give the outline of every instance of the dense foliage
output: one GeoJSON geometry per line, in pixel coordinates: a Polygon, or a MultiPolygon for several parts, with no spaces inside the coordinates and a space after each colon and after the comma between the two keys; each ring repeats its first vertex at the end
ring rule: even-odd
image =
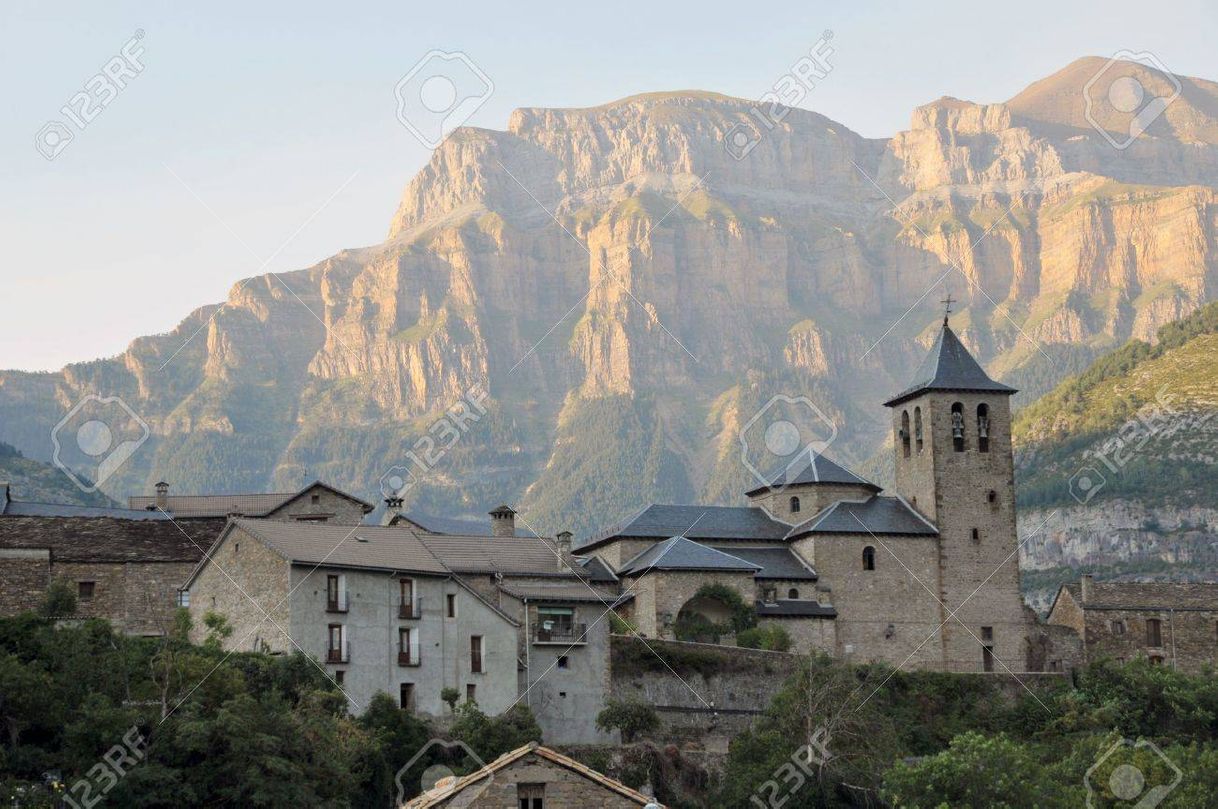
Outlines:
{"type": "Polygon", "coordinates": [[[597,727],[605,731],[620,731],[622,740],[628,743],[634,741],[640,734],[651,733],[660,728],[660,721],[654,706],[638,700],[623,701],[611,699],[596,718],[597,727]]]}
{"type": "MultiPolygon", "coordinates": [[[[218,646],[227,628],[223,621],[209,620],[210,642],[195,646],[186,640],[190,618],[181,610],[173,631],[161,639],[127,637],[114,632],[106,622],[93,620],[69,624],[31,614],[0,620],[0,799],[12,806],[52,807],[52,794],[64,792],[83,806],[85,788],[95,798],[104,793],[107,805],[130,807],[227,806],[391,807],[400,782],[406,795],[418,793],[424,769],[439,763],[460,774],[479,765],[452,742],[461,742],[484,762],[541,736],[531,713],[521,705],[501,717],[487,718],[472,702],[459,706],[451,731],[443,734],[381,693],[357,717],[348,714],[346,698],[313,661],[299,654],[224,653],[218,646]],[[407,772],[400,769],[422,750],[424,754],[407,772]],[[428,746],[432,738],[442,738],[448,745],[428,746]]],[[[50,612],[60,612],[68,605],[57,596],[50,612]]]]}

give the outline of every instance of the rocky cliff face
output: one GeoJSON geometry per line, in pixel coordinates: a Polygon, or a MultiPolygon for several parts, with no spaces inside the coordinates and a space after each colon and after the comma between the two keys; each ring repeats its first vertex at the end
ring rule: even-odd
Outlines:
{"type": "Polygon", "coordinates": [[[1074,114],[1089,62],[1085,59],[1002,105],[942,99],[915,111],[910,129],[887,140],[869,140],[818,114],[794,109],[740,161],[723,148],[724,134],[752,120],[749,102],[706,93],[659,93],[580,110],[518,109],[505,131],[458,129],[407,187],[383,245],[339,254],[309,269],[240,282],[223,306],[200,308],[169,334],[138,338],[121,357],[70,366],[57,374],[0,373],[0,436],[36,459],[49,456],[48,430],[87,392],[120,395],[149,423],[153,437],[106,485],[113,495],[139,491],[163,476],[180,491],[291,485],[316,475],[378,499],[377,482],[466,390],[489,390],[490,411],[437,460],[432,452],[407,498],[433,511],[476,512],[501,499],[519,503],[538,530],[587,529],[655,498],[732,500],[749,484],[735,436],[773,394],[808,395],[836,424],[835,453],[850,462],[871,453],[888,430],[882,397],[900,387],[925,346],[944,288],[963,301],[953,323],[995,374],[1041,392],[1103,348],[1153,330],[1213,297],[1218,286],[1214,244],[1218,153],[1210,111],[1218,98],[1213,85],[1197,80],[1135,147],[1119,154],[1074,114]]]}

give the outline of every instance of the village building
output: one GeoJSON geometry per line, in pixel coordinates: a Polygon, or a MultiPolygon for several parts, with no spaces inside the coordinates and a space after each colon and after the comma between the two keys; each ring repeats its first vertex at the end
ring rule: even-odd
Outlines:
{"type": "Polygon", "coordinates": [[[190,495],[169,495],[169,484],[163,481],[155,484],[155,494],[128,497],[129,508],[139,510],[162,511],[177,519],[220,518],[235,516],[285,520],[327,522],[349,525],[360,524],[374,508],[372,504],[320,481],[315,481],[294,492],[190,495]]]}
{"type": "Polygon", "coordinates": [[[494,761],[466,776],[445,778],[424,793],[402,805],[402,809],[437,809],[441,807],[467,807],[471,809],[665,809],[652,798],[547,747],[531,743],[503,755],[494,761]]]}
{"type": "Polygon", "coordinates": [[[598,557],[636,597],[625,608],[643,633],[669,639],[695,615],[722,625],[726,615],[722,588],[729,588],[754,608],[759,623],[781,621],[798,651],[820,650],[851,662],[882,661],[895,665],[953,671],[1024,671],[1028,668],[1030,623],[1024,609],[1019,583],[1009,399],[1015,390],[992,380],[964,347],[945,319],[933,346],[905,389],[885,403],[892,412],[896,481],[890,494],[822,454],[810,453],[747,494],[748,504],[740,507],[653,505],[576,545],[577,555],[598,557]]]}
{"type": "Polygon", "coordinates": [[[1069,627],[1083,639],[1084,663],[1107,659],[1124,662],[1140,658],[1195,674],[1218,666],[1218,583],[1118,582],[1096,582],[1091,575],[1083,575],[1080,581],[1061,585],[1046,620],[1049,625],[1069,627]]]}

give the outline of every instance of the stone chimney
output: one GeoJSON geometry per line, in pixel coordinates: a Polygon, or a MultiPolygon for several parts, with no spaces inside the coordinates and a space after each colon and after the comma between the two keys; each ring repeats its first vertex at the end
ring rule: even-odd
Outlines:
{"type": "Polygon", "coordinates": [[[169,483],[162,481],[155,484],[155,493],[156,491],[155,503],[156,509],[167,512],[169,511],[168,495],[169,483]]]}
{"type": "Polygon", "coordinates": [[[490,512],[491,519],[492,535],[498,537],[511,536],[515,536],[515,530],[514,519],[516,512],[504,503],[490,512]]]}
{"type": "Polygon", "coordinates": [[[556,535],[556,549],[558,560],[558,568],[560,572],[564,572],[570,568],[574,567],[569,561],[572,555],[572,532],[563,530],[556,535]]]}
{"type": "Polygon", "coordinates": [[[1085,574],[1081,576],[1081,585],[1080,589],[1081,595],[1081,599],[1084,604],[1091,600],[1093,584],[1094,584],[1093,576],[1090,574],[1085,574]]]}
{"type": "Polygon", "coordinates": [[[384,498],[384,502],[386,505],[386,510],[382,517],[381,522],[382,525],[392,525],[395,519],[400,515],[404,500],[395,493],[389,495],[384,498]]]}

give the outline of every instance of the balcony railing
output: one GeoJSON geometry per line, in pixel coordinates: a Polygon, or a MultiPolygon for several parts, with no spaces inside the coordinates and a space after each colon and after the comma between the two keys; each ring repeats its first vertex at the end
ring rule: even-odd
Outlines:
{"type": "Polygon", "coordinates": [[[417,597],[412,600],[407,600],[399,597],[398,610],[398,615],[400,619],[406,619],[411,620],[421,618],[422,606],[421,608],[422,599],[417,597]]]}
{"type": "Polygon", "coordinates": [[[562,624],[554,625],[548,628],[543,625],[536,627],[534,631],[534,644],[587,644],[586,624],[580,623],[578,624],[562,624]]]}
{"type": "Polygon", "coordinates": [[[327,594],[326,611],[332,613],[344,613],[348,612],[348,600],[346,594],[342,594],[336,598],[331,597],[327,594]]]}
{"type": "Polygon", "coordinates": [[[406,650],[398,650],[398,665],[401,667],[418,667],[421,663],[419,650],[416,646],[406,650]]]}
{"type": "Polygon", "coordinates": [[[327,648],[327,663],[336,664],[347,664],[350,660],[349,647],[349,643],[344,641],[340,648],[327,648]]]}

